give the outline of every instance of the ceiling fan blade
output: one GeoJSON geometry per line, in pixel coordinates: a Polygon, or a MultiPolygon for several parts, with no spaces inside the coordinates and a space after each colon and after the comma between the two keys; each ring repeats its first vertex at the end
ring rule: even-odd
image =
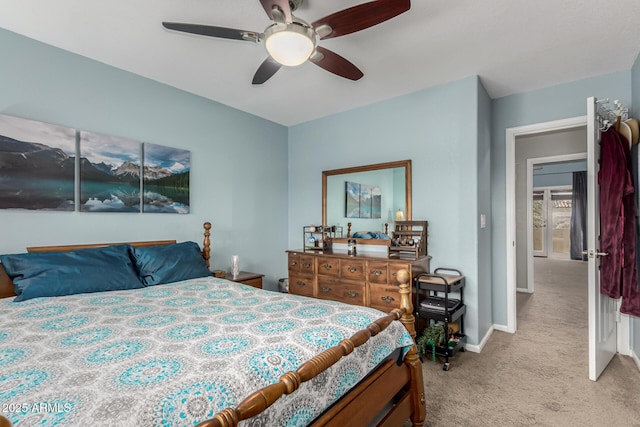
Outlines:
{"type": "Polygon", "coordinates": [[[327,16],[312,23],[312,27],[317,30],[321,39],[327,39],[341,36],[365,29],[390,19],[410,9],[410,0],[376,0],[349,8],[343,10],[327,16]]]}
{"type": "Polygon", "coordinates": [[[162,22],[163,26],[168,29],[194,34],[220,38],[250,41],[255,42],[259,41],[260,34],[256,32],[229,28],[196,24],[169,22],[162,22]]]}
{"type": "Polygon", "coordinates": [[[253,78],[252,83],[254,85],[259,85],[265,83],[269,79],[281,68],[281,64],[279,63],[269,56],[265,60],[260,66],[256,72],[253,78]]]}
{"type": "Polygon", "coordinates": [[[292,23],[292,14],[290,5],[288,0],[260,0],[263,7],[269,18],[277,22],[286,23],[292,23]],[[274,5],[276,7],[276,11],[274,14],[274,5]],[[279,8],[280,12],[277,11],[279,8]]]}
{"type": "Polygon", "coordinates": [[[363,77],[362,71],[349,61],[334,52],[322,47],[317,46],[315,51],[309,59],[311,62],[328,71],[339,76],[352,80],[358,80],[363,77]]]}

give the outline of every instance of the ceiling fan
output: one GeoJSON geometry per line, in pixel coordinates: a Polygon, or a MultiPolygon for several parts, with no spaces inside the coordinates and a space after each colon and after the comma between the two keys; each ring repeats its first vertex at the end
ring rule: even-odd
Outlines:
{"type": "Polygon", "coordinates": [[[213,37],[246,41],[257,43],[264,40],[269,55],[255,73],[252,83],[256,85],[263,84],[283,66],[296,66],[309,61],[334,74],[352,80],[359,80],[363,75],[362,71],[346,59],[332,51],[317,45],[317,41],[342,36],[368,28],[390,19],[410,9],[410,0],[375,0],[342,10],[315,21],[310,24],[292,14],[304,0],[259,0],[268,16],[273,22],[267,26],[263,33],[216,26],[171,22],[163,22],[163,27],[172,30],[213,37]]]}

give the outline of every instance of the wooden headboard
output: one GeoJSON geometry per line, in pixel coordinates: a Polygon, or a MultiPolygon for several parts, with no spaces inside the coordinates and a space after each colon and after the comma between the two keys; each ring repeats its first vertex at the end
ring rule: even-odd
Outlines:
{"type": "MultiPolygon", "coordinates": [[[[41,246],[27,247],[28,253],[57,252],[68,252],[68,251],[119,245],[124,244],[128,244],[134,247],[140,247],[161,245],[174,244],[177,240],[159,240],[155,241],[145,241],[131,242],[109,243],[83,244],[55,246],[41,246]]],[[[3,298],[15,296],[13,283],[1,263],[0,265],[0,298],[3,298]]],[[[211,223],[207,222],[203,223],[204,233],[204,237],[202,255],[207,265],[210,266],[210,235],[211,223]]]]}

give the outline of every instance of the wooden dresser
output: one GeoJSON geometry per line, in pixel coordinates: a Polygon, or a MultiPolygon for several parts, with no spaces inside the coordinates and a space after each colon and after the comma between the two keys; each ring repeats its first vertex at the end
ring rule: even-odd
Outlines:
{"type": "Polygon", "coordinates": [[[300,250],[289,250],[288,257],[289,293],[377,308],[384,311],[389,311],[400,306],[399,288],[396,279],[397,272],[401,269],[407,269],[412,279],[420,273],[429,272],[430,256],[423,256],[415,260],[391,258],[385,253],[363,253],[353,256],[344,251],[318,252],[307,252],[300,250]]]}

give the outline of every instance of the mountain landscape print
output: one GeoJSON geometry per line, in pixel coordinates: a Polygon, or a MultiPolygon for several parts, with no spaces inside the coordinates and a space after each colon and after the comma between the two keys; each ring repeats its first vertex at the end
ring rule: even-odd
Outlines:
{"type": "Polygon", "coordinates": [[[80,210],[86,212],[141,212],[140,198],[141,150],[142,145],[140,142],[124,138],[84,131],[80,131],[80,210]]]}
{"type": "Polygon", "coordinates": [[[148,143],[143,143],[143,212],[162,213],[189,213],[190,151],[148,143]]]}
{"type": "Polygon", "coordinates": [[[0,114],[0,209],[14,209],[99,212],[189,213],[190,151],[148,143],[143,143],[131,139],[75,129],[7,115],[0,114]],[[80,173],[76,180],[76,169],[80,173]]]}
{"type": "Polygon", "coordinates": [[[60,126],[6,115],[0,115],[0,209],[13,209],[74,211],[74,179],[76,146],[75,130],[60,126]]]}

